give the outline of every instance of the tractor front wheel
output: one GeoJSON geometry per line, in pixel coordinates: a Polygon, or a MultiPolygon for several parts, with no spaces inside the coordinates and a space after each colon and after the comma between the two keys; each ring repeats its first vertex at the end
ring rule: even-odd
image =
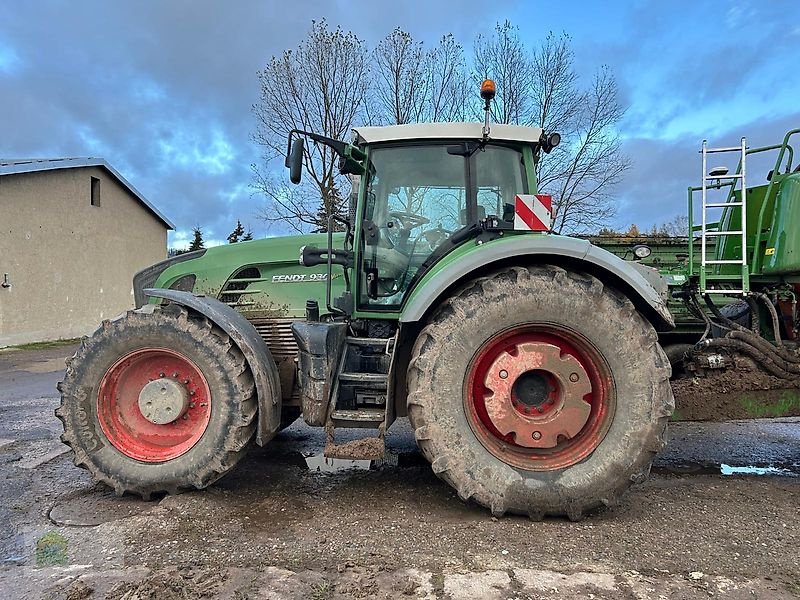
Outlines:
{"type": "Polygon", "coordinates": [[[109,484],[119,495],[130,491],[146,498],[157,492],[176,492],[180,489],[206,487],[233,467],[242,456],[254,433],[257,405],[253,377],[243,355],[227,335],[205,318],[177,305],[149,305],[106,322],[91,337],[84,339],[76,354],[68,360],[65,378],[59,385],[62,403],[56,411],[64,426],[63,441],[73,449],[75,464],[87,468],[95,478],[109,484]]]}
{"type": "Polygon", "coordinates": [[[437,475],[454,487],[462,499],[472,499],[491,509],[493,514],[522,513],[538,519],[546,515],[564,515],[575,520],[599,506],[612,504],[632,483],[645,480],[654,454],[662,447],[666,423],[675,405],[669,384],[670,367],[652,326],[638,313],[629,299],[591,275],[567,271],[554,265],[503,270],[468,284],[443,303],[422,331],[414,348],[408,376],[408,410],[418,443],[437,475]]]}

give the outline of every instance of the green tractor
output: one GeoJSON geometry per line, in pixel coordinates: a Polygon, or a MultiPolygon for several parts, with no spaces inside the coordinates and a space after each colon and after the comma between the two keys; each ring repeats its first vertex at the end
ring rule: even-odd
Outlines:
{"type": "Polygon", "coordinates": [[[356,128],[351,144],[305,131],[290,132],[286,162],[292,182],[299,182],[306,140],[329,147],[340,156],[340,171],[354,182],[349,219],[331,217],[327,233],[252,241],[180,255],[146,269],[133,278],[137,309],[103,323],[68,362],[58,414],[76,462],[118,492],[143,495],[205,487],[232,469],[252,442],[263,445],[301,414],[307,425],[326,428],[326,457],[365,459],[383,455],[385,432],[398,417],[409,417],[420,450],[438,476],[454,488],[462,500],[474,500],[495,514],[562,515],[575,520],[596,508],[614,503],[630,485],[646,479],[654,455],[663,447],[666,424],[673,410],[669,363],[656,334],[673,328],[665,283],[656,270],[620,259],[584,240],[550,234],[551,198],[537,191],[536,162],[560,142],[559,134],[537,128],[490,124],[487,113],[494,86],[481,87],[487,110],[485,123],[421,124],[356,128]],[[361,437],[342,439],[341,429],[357,430],[361,437]]]}

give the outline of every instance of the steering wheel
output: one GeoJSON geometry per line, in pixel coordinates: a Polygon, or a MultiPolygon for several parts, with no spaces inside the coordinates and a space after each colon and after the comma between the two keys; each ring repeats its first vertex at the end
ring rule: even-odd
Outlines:
{"type": "Polygon", "coordinates": [[[410,230],[429,223],[431,220],[421,215],[409,212],[399,211],[389,211],[389,216],[398,220],[402,229],[410,230]]]}

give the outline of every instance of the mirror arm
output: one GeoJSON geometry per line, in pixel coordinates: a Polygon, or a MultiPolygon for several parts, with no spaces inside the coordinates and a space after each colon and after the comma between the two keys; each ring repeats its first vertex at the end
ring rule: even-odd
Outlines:
{"type": "Polygon", "coordinates": [[[289,133],[288,137],[287,152],[287,164],[289,153],[291,148],[292,138],[294,134],[303,135],[315,141],[326,145],[330,147],[340,156],[344,156],[347,145],[345,142],[304,130],[292,129],[289,133]]]}

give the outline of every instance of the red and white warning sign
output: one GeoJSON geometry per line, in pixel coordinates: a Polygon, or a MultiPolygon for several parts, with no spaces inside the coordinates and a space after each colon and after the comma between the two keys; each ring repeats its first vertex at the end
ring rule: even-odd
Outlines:
{"type": "Polygon", "coordinates": [[[549,231],[551,227],[552,217],[552,199],[550,195],[539,194],[535,195],[527,194],[520,194],[515,196],[515,211],[514,230],[541,231],[549,231]]]}

